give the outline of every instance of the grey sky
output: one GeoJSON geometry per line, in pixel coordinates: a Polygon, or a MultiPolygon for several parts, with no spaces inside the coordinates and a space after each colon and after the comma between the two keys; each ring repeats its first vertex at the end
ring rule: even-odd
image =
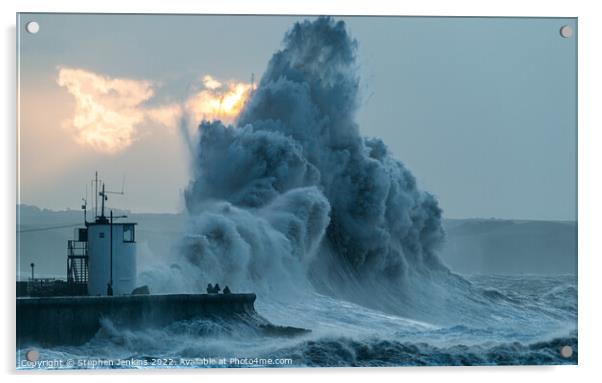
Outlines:
{"type": "MultiPolygon", "coordinates": [[[[437,196],[448,218],[481,217],[569,220],[576,219],[576,35],[566,40],[559,35],[559,28],[567,23],[577,30],[575,19],[358,17],[346,19],[350,33],[359,41],[359,60],[362,79],[362,103],[357,117],[363,135],[381,137],[400,160],[410,167],[422,187],[437,196]]],[[[301,17],[57,15],[22,15],[21,24],[34,19],[41,24],[37,35],[21,34],[20,54],[21,84],[21,202],[56,209],[77,207],[86,182],[97,168],[111,185],[120,189],[122,175],[126,175],[126,197],[114,197],[113,204],[137,211],[173,211],[181,209],[180,193],[187,183],[188,162],[185,146],[177,133],[155,127],[146,129],[128,149],[114,155],[99,154],[78,147],[61,124],[71,115],[74,105],[73,97],[56,83],[58,67],[79,68],[107,76],[152,81],[161,84],[150,103],[184,100],[192,81],[207,73],[219,79],[250,81],[251,72],[259,78],[273,52],[279,48],[284,32],[301,17]]]]}

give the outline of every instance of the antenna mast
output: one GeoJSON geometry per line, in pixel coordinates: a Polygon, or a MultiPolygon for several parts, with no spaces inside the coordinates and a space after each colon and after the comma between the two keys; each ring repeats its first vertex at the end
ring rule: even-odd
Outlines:
{"type": "MultiPolygon", "coordinates": [[[[99,179],[98,174],[96,170],[94,178],[91,182],[92,190],[93,188],[94,198],[92,202],[94,206],[94,218],[96,222],[105,223],[109,222],[105,214],[105,203],[108,199],[108,194],[112,194],[125,195],[125,173],[122,179],[121,191],[114,191],[106,190],[106,186],[105,182],[99,179]],[[100,207],[98,202],[99,196],[101,199],[100,207]]],[[[87,190],[86,192],[86,199],[82,198],[83,203],[82,208],[84,211],[84,221],[87,217],[87,190]]]]}
{"type": "Polygon", "coordinates": [[[82,198],[83,205],[81,206],[84,212],[84,222],[87,226],[87,203],[88,195],[87,184],[86,182],[85,192],[85,196],[86,197],[82,198]]]}
{"type": "Polygon", "coordinates": [[[94,190],[95,200],[94,205],[95,213],[95,217],[98,217],[98,171],[95,172],[94,186],[94,190]]]}
{"type": "Polygon", "coordinates": [[[108,199],[106,195],[105,189],[105,185],[106,184],[102,183],[102,191],[98,194],[102,197],[101,204],[101,218],[105,218],[104,210],[105,206],[105,200],[107,200],[108,199]]]}

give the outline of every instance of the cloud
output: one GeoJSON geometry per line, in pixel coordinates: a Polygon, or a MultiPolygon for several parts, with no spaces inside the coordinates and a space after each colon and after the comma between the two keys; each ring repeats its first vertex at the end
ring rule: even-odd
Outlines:
{"type": "Polygon", "coordinates": [[[220,120],[226,123],[232,123],[239,114],[252,92],[254,85],[249,83],[230,81],[225,84],[214,79],[213,77],[207,75],[202,78],[204,89],[192,95],[187,101],[185,105],[187,113],[190,115],[192,121],[196,124],[204,120],[220,120]]]}
{"type": "Polygon", "coordinates": [[[64,126],[73,133],[75,141],[100,153],[113,154],[124,150],[134,143],[140,136],[141,130],[157,125],[169,128],[175,131],[184,113],[192,124],[197,125],[203,120],[221,120],[226,123],[232,123],[241,111],[253,88],[252,84],[234,81],[222,82],[209,75],[201,77],[202,89],[192,94],[184,102],[159,103],[152,107],[147,105],[155,96],[157,83],[145,80],[137,80],[125,78],[115,78],[83,69],[60,67],[58,72],[57,83],[68,91],[75,99],[76,104],[73,116],[64,122],[64,126]]]}
{"type": "Polygon", "coordinates": [[[79,143],[90,147],[99,152],[110,153],[116,153],[130,146],[136,138],[136,126],[145,120],[145,112],[140,106],[154,95],[151,82],[121,78],[113,78],[84,70],[60,67],[57,80],[58,85],[65,88],[75,99],[76,105],[73,117],[65,122],[65,127],[73,131],[75,140],[79,143]]]}
{"type": "Polygon", "coordinates": [[[203,78],[203,84],[207,89],[214,90],[222,86],[222,83],[214,79],[213,77],[209,75],[205,75],[203,78]]]}
{"type": "Polygon", "coordinates": [[[175,128],[178,124],[182,116],[182,107],[174,102],[173,104],[161,105],[157,107],[153,108],[146,109],[145,112],[146,117],[151,121],[159,124],[166,127],[171,128],[175,128]]]}

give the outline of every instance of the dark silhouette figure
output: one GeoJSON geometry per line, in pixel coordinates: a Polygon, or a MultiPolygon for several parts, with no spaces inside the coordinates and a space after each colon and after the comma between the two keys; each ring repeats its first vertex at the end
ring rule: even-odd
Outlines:
{"type": "Polygon", "coordinates": [[[231,291],[227,285],[226,285],[223,290],[223,294],[230,294],[231,292],[231,291]]]}
{"type": "Polygon", "coordinates": [[[212,284],[210,282],[207,287],[207,289],[206,289],[208,294],[214,293],[214,289],[212,284]]]}
{"type": "Polygon", "coordinates": [[[219,293],[221,290],[221,288],[220,288],[218,283],[216,283],[214,287],[214,291],[216,294],[220,294],[219,293]]]}
{"type": "Polygon", "coordinates": [[[113,289],[111,284],[109,282],[107,285],[107,295],[109,296],[113,296],[113,289]]]}

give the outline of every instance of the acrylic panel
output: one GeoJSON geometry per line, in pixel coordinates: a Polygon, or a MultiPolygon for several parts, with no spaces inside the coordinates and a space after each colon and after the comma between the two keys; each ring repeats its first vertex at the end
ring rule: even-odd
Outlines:
{"type": "Polygon", "coordinates": [[[577,364],[577,18],[271,16],[18,13],[18,158],[16,343],[17,369],[430,366],[437,365],[522,365],[577,364]]]}

